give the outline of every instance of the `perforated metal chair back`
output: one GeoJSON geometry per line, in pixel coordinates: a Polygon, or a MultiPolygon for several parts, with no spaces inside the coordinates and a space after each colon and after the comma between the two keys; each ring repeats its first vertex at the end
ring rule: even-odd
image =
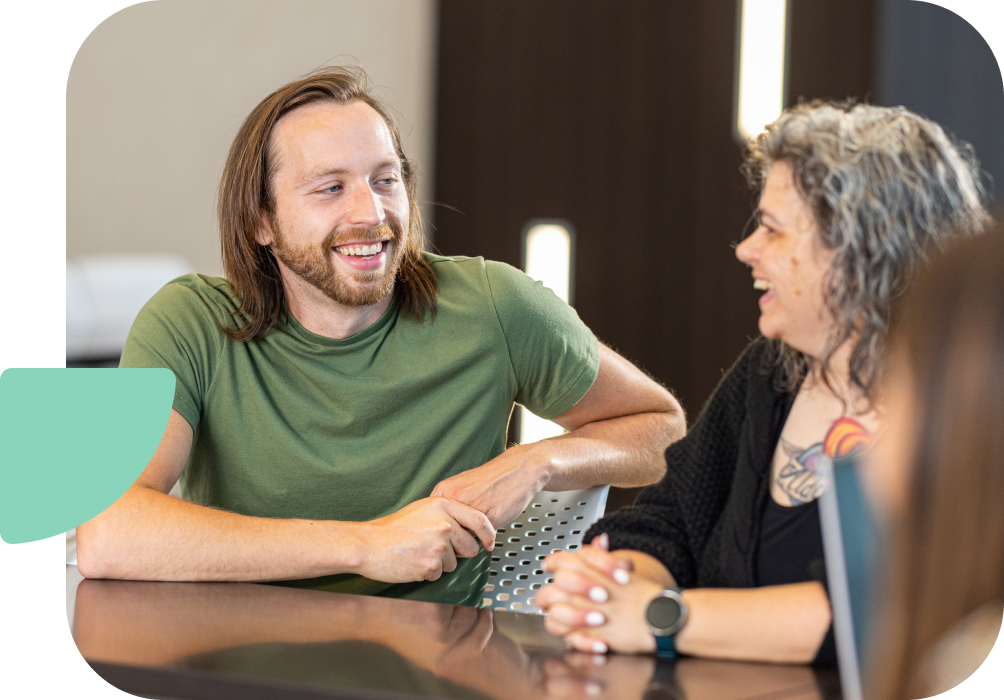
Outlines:
{"type": "Polygon", "coordinates": [[[551,553],[560,550],[575,550],[580,546],[586,530],[604,514],[609,487],[605,485],[577,491],[553,492],[541,491],[514,523],[497,531],[495,546],[491,554],[492,563],[482,607],[540,614],[540,609],[534,604],[534,596],[537,590],[553,580],[551,574],[542,569],[542,560],[551,553]]]}

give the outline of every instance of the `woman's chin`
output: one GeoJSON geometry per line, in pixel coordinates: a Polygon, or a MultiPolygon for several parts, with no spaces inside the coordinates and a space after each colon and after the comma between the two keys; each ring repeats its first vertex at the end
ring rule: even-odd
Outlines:
{"type": "Polygon", "coordinates": [[[776,340],[782,339],[780,330],[770,321],[770,319],[761,314],[758,323],[759,332],[767,339],[776,340]]]}

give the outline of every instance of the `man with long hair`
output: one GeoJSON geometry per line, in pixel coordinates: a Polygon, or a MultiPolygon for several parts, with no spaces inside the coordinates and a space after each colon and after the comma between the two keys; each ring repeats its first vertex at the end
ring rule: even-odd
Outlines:
{"type": "Polygon", "coordinates": [[[190,274],[167,285],[148,303],[134,324],[122,356],[123,367],[169,367],[177,377],[174,405],[163,440],[142,476],[117,503],[78,530],[78,568],[87,577],[175,580],[256,580],[350,592],[403,596],[462,604],[479,604],[488,571],[487,556],[497,529],[514,520],[538,491],[576,489],[604,483],[633,487],[657,481],[665,467],[663,451],[684,432],[683,412],[670,394],[596,339],[566,304],[514,268],[478,259],[428,255],[415,199],[416,172],[387,108],[371,96],[362,70],[325,69],[288,84],[264,99],[245,120],[231,147],[220,183],[218,213],[226,279],[190,274]],[[505,449],[507,423],[515,401],[570,431],[558,438],[505,449]],[[185,501],[167,494],[180,477],[185,501]]]}

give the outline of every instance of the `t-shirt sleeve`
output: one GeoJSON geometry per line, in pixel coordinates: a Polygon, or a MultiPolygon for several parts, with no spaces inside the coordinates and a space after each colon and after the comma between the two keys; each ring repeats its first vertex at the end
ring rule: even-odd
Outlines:
{"type": "Polygon", "coordinates": [[[201,415],[203,400],[211,383],[213,368],[222,348],[223,335],[215,319],[220,310],[212,308],[213,302],[197,292],[182,281],[176,280],[158,291],[144,306],[133,323],[125,344],[119,367],[151,367],[172,369],[177,379],[173,406],[196,430],[201,415]]]}
{"type": "Polygon", "coordinates": [[[596,378],[599,362],[598,343],[591,331],[583,324],[574,310],[541,283],[510,266],[486,260],[485,266],[495,310],[504,335],[517,384],[516,402],[543,418],[552,419],[566,412],[584,396],[596,378]]]}

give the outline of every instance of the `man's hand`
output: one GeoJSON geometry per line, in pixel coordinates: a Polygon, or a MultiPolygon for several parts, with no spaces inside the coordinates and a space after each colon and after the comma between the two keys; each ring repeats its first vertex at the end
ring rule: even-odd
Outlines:
{"type": "Polygon", "coordinates": [[[439,579],[443,572],[453,572],[457,566],[457,558],[468,558],[476,556],[480,550],[478,539],[487,551],[494,547],[495,529],[487,517],[476,509],[462,503],[442,497],[435,496],[414,502],[390,515],[359,525],[358,533],[362,562],[356,573],[377,581],[397,583],[439,579]]]}
{"type": "Polygon", "coordinates": [[[503,527],[515,520],[546,483],[546,477],[541,469],[536,469],[527,462],[531,445],[519,445],[512,448],[482,466],[460,473],[441,482],[433,489],[432,496],[440,496],[464,503],[485,514],[496,529],[503,527]]]}

